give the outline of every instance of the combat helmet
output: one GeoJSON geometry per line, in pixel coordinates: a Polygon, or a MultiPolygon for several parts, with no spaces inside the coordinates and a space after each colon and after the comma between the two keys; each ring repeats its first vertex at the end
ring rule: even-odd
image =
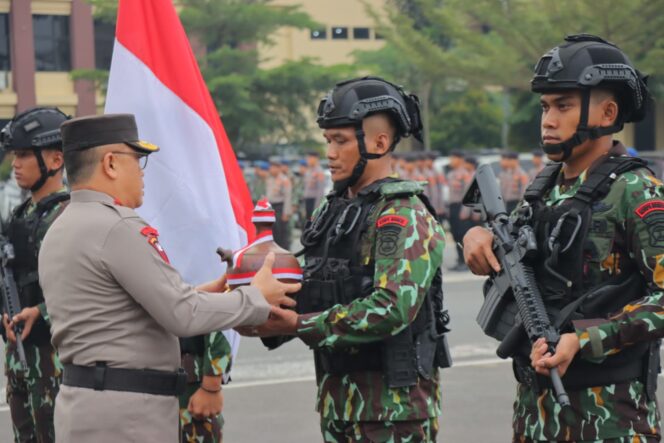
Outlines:
{"type": "Polygon", "coordinates": [[[355,184],[363,173],[368,160],[380,158],[385,154],[367,153],[362,122],[368,116],[378,113],[384,113],[390,116],[396,128],[394,140],[388,152],[392,152],[400,139],[412,135],[422,142],[422,123],[419,106],[419,100],[417,96],[405,92],[403,88],[378,77],[367,76],[338,83],[320,102],[317,113],[317,122],[320,128],[325,129],[339,127],[354,127],[360,153],[360,158],[349,178],[340,183],[335,183],[335,189],[339,190],[355,184]]]}
{"type": "Polygon", "coordinates": [[[569,157],[573,148],[590,139],[596,139],[609,134],[621,131],[625,123],[641,121],[644,117],[649,94],[646,77],[637,70],[627,56],[615,45],[597,36],[586,34],[566,36],[565,43],[550,50],[537,63],[534,76],[531,82],[531,91],[542,94],[574,89],[581,91],[581,117],[575,134],[569,139],[557,144],[542,144],[542,149],[549,154],[563,153],[563,160],[569,157]],[[618,100],[619,114],[614,124],[608,127],[588,127],[588,119],[591,88],[602,88],[612,91],[618,100]]]}
{"type": "Polygon", "coordinates": [[[0,132],[0,147],[4,152],[29,149],[33,150],[41,173],[40,177],[30,190],[34,192],[41,188],[48,178],[56,174],[62,168],[55,170],[48,170],[41,153],[41,149],[53,149],[62,150],[62,140],[60,130],[60,125],[71,117],[56,108],[46,107],[39,107],[30,109],[16,115],[0,132]]]}

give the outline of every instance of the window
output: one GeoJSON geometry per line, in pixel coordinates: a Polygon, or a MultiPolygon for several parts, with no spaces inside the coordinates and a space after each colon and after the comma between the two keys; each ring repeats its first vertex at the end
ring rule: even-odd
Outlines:
{"type": "Polygon", "coordinates": [[[312,40],[325,39],[327,38],[327,33],[326,29],[322,29],[312,30],[310,35],[312,40]]]}
{"type": "Polygon", "coordinates": [[[369,39],[370,35],[370,33],[369,28],[363,27],[356,27],[358,28],[353,28],[353,38],[357,40],[362,40],[369,39]]]}
{"type": "Polygon", "coordinates": [[[0,71],[8,71],[11,69],[10,60],[9,35],[9,25],[8,14],[0,14],[0,71]]]}
{"type": "Polygon", "coordinates": [[[104,22],[99,20],[94,20],[94,27],[95,53],[95,65],[97,69],[106,70],[110,70],[115,34],[115,27],[113,24],[104,22]]]}
{"type": "Polygon", "coordinates": [[[332,38],[335,39],[348,39],[348,28],[346,27],[333,27],[332,30],[332,38]]]}
{"type": "Polygon", "coordinates": [[[70,43],[69,22],[69,16],[47,15],[33,15],[33,23],[36,69],[38,71],[71,71],[70,43]]]}

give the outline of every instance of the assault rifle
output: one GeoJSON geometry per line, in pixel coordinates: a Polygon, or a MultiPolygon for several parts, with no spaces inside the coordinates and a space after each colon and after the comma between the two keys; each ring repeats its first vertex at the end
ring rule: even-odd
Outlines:
{"type": "MultiPolygon", "coordinates": [[[[463,204],[480,213],[494,235],[493,249],[501,267],[500,272],[492,275],[485,286],[485,299],[476,320],[487,335],[502,340],[496,352],[500,358],[513,357],[525,339],[523,330],[532,344],[542,336],[547,341],[549,351],[552,355],[561,336],[551,323],[535,279],[534,271],[528,263],[537,251],[537,246],[534,232],[528,224],[516,225],[506,212],[504,203],[497,186],[497,180],[490,165],[482,165],[477,170],[474,179],[464,197],[463,204]]],[[[569,399],[563,385],[557,368],[551,368],[550,375],[558,402],[563,406],[569,405],[569,399]]]]}
{"type": "MultiPolygon", "coordinates": [[[[0,270],[2,281],[0,292],[2,296],[2,313],[9,317],[9,321],[22,310],[21,309],[18,292],[11,265],[15,257],[13,246],[6,237],[0,235],[0,270]]],[[[14,324],[13,331],[16,338],[16,346],[19,356],[20,365],[23,370],[27,372],[28,368],[25,351],[21,337],[23,330],[23,324],[14,324]]]]}

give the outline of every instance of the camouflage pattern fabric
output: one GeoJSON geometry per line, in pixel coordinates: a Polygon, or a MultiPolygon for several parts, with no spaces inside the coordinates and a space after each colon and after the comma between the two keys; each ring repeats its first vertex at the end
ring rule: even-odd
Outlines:
{"type": "Polygon", "coordinates": [[[53,442],[55,438],[53,419],[55,400],[61,380],[62,366],[54,349],[50,346],[43,346],[39,347],[30,345],[25,347],[28,370],[25,374],[20,366],[15,345],[11,344],[5,348],[7,385],[7,403],[10,408],[15,442],[35,442],[42,443],[53,442]]]}
{"type": "MultiPolygon", "coordinates": [[[[647,169],[638,169],[619,176],[604,199],[593,204],[592,227],[587,240],[593,244],[592,255],[586,258],[586,277],[591,284],[597,284],[636,265],[647,283],[647,290],[644,296],[606,318],[575,320],[573,324],[580,341],[581,349],[576,357],[599,363],[607,356],[617,353],[635,343],[659,339],[664,333],[664,238],[660,234],[664,229],[664,186],[647,169]]],[[[568,391],[573,409],[562,411],[552,391],[546,390],[539,394],[522,385],[519,386],[514,408],[513,426],[515,434],[538,441],[660,441],[660,416],[656,400],[647,400],[642,382],[636,380],[632,382],[568,391]]],[[[545,199],[548,205],[556,205],[575,194],[588,175],[586,170],[574,182],[566,185],[560,180],[545,199]]],[[[625,148],[617,143],[610,153],[621,154],[625,148]]]]}
{"type": "Polygon", "coordinates": [[[355,442],[388,443],[422,443],[435,442],[438,429],[438,423],[437,418],[428,418],[430,419],[403,421],[376,421],[354,422],[322,419],[321,428],[324,443],[348,443],[355,442]]]}
{"type": "MultiPolygon", "coordinates": [[[[634,435],[634,436],[611,439],[593,440],[579,440],[574,443],[656,443],[660,441],[659,438],[651,437],[640,435],[634,435]]],[[[513,443],[547,443],[549,440],[535,440],[521,436],[515,436],[513,439],[513,443]]]]}
{"type": "Polygon", "coordinates": [[[254,203],[266,196],[266,179],[263,177],[261,177],[256,174],[252,178],[249,183],[250,192],[254,203]]]}
{"type": "MultiPolygon", "coordinates": [[[[20,366],[18,353],[14,344],[9,343],[5,348],[5,373],[7,377],[7,403],[10,408],[15,442],[53,442],[55,438],[53,419],[55,401],[61,381],[63,368],[53,347],[49,345],[40,346],[30,345],[24,345],[28,367],[27,373],[22,370],[20,366]]],[[[54,206],[48,213],[44,214],[36,231],[38,248],[48,228],[63,209],[63,203],[54,206]]],[[[41,302],[37,307],[46,322],[50,323],[45,303],[41,302]]],[[[31,214],[37,206],[31,203],[26,209],[25,216],[31,214]]],[[[66,191],[65,187],[58,192],[66,191]]]]}
{"type": "MultiPolygon", "coordinates": [[[[383,340],[400,332],[415,319],[436,271],[441,265],[444,246],[444,231],[416,195],[379,200],[374,215],[369,217],[367,230],[360,238],[359,252],[364,264],[375,263],[374,292],[347,305],[337,305],[323,312],[301,315],[298,327],[298,336],[313,349],[345,349],[352,352],[354,346],[383,340]],[[400,223],[383,223],[390,218],[400,223]]],[[[420,377],[415,386],[388,389],[381,372],[354,372],[341,376],[324,373],[317,373],[318,386],[317,409],[325,420],[339,420],[352,422],[421,420],[437,417],[440,413],[440,394],[437,370],[429,381],[420,377]]],[[[384,183],[381,188],[383,194],[398,194],[415,185],[411,182],[384,183]]],[[[417,192],[423,191],[420,185],[417,192]]]]}
{"type": "Polygon", "coordinates": [[[203,420],[194,419],[187,409],[190,397],[198,390],[203,376],[220,376],[230,371],[232,360],[231,347],[222,332],[216,331],[204,336],[205,354],[196,356],[189,354],[184,355],[182,359],[182,365],[187,375],[187,387],[185,393],[179,397],[181,437],[181,441],[185,443],[222,443],[223,418],[221,414],[214,418],[207,418],[203,420]]]}

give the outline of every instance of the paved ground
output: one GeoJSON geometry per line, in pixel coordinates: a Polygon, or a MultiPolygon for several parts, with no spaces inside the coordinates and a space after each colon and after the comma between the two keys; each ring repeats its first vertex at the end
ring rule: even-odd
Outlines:
{"type": "MultiPolygon", "coordinates": [[[[438,442],[444,442],[509,442],[511,437],[510,425],[511,409],[515,388],[510,365],[495,356],[496,342],[484,335],[474,321],[481,302],[481,280],[467,273],[445,272],[445,299],[452,316],[452,332],[449,337],[455,366],[442,372],[443,414],[438,442]]],[[[311,352],[299,341],[295,340],[274,351],[267,351],[257,339],[243,339],[233,372],[233,382],[225,388],[224,414],[226,419],[225,441],[232,443],[268,442],[273,443],[307,443],[320,441],[318,426],[318,415],[314,411],[315,384],[311,352]]],[[[11,442],[11,426],[6,405],[0,403],[0,443],[11,442]]],[[[451,263],[455,253],[449,248],[446,252],[446,262],[451,263]]],[[[0,377],[0,389],[4,388],[4,377],[0,377]]],[[[0,400],[4,399],[4,391],[0,396],[0,400]]]]}

